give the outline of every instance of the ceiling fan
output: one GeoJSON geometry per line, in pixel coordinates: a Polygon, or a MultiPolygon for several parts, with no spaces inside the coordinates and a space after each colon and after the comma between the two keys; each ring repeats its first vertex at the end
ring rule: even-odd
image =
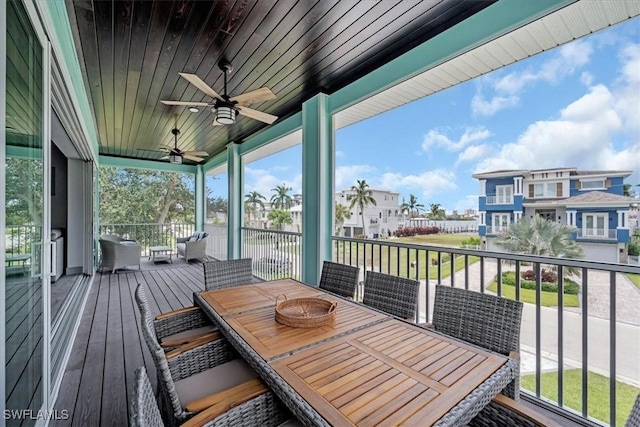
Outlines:
{"type": "Polygon", "coordinates": [[[209,154],[204,151],[183,151],[178,148],[177,143],[177,139],[180,132],[176,127],[170,131],[174,136],[174,144],[173,148],[168,147],[162,147],[157,150],[139,149],[137,150],[145,151],[164,152],[169,153],[164,157],[160,160],[168,159],[170,163],[175,164],[182,164],[184,158],[196,162],[202,162],[204,159],[200,156],[208,156],[209,154]]]}
{"type": "Polygon", "coordinates": [[[161,100],[164,105],[172,105],[189,106],[191,112],[198,112],[197,107],[211,107],[215,114],[214,125],[225,125],[235,123],[236,118],[236,114],[238,114],[258,120],[271,125],[279,117],[246,107],[249,104],[275,99],[277,98],[268,87],[264,87],[235,96],[231,97],[227,94],[227,76],[232,70],[232,64],[225,60],[221,60],[218,65],[224,75],[224,91],[222,96],[220,95],[195,74],[183,73],[178,74],[207,95],[214,99],[212,102],[172,101],[161,100]]]}

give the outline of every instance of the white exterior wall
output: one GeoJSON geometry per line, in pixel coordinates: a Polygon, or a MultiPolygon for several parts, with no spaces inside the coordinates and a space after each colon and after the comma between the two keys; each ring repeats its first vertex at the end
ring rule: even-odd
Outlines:
{"type": "MultiPolygon", "coordinates": [[[[376,206],[366,206],[364,210],[365,229],[364,234],[371,238],[375,235],[384,236],[388,235],[389,230],[393,234],[398,228],[399,221],[401,217],[399,205],[399,194],[381,189],[372,189],[372,196],[376,201],[376,206]]],[[[359,209],[356,205],[351,211],[351,218],[345,220],[342,228],[350,229],[351,233],[346,234],[354,237],[354,228],[362,228],[362,218],[359,209]]],[[[335,194],[335,203],[349,207],[349,203],[348,196],[353,193],[349,190],[343,190],[335,194]]]]}

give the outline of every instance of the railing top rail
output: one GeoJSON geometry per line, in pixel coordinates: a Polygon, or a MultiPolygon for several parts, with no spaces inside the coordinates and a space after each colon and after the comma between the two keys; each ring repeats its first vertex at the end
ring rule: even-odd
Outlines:
{"type": "Polygon", "coordinates": [[[503,259],[505,260],[558,265],[580,268],[611,271],[622,273],[629,273],[640,274],[640,267],[611,263],[593,261],[568,259],[551,257],[534,255],[516,254],[504,252],[498,252],[431,245],[427,245],[403,243],[395,243],[387,240],[383,241],[368,239],[356,239],[344,237],[332,236],[333,240],[349,242],[384,245],[392,247],[413,249],[418,250],[429,250],[439,252],[445,252],[460,255],[464,255],[503,259]]]}
{"type": "Polygon", "coordinates": [[[173,225],[184,225],[195,226],[195,224],[191,223],[99,223],[100,227],[107,226],[152,226],[173,225]]]}
{"type": "Polygon", "coordinates": [[[254,228],[246,227],[241,227],[242,230],[273,233],[288,235],[302,236],[302,232],[296,232],[286,231],[267,229],[254,228]]]}

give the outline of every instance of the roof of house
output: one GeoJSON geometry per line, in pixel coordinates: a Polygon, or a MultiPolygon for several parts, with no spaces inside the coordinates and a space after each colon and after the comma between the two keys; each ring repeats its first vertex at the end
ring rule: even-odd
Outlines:
{"type": "Polygon", "coordinates": [[[638,201],[631,197],[624,196],[598,191],[591,191],[580,195],[572,197],[559,201],[562,204],[568,205],[579,204],[614,203],[619,202],[622,204],[630,204],[638,201]]]}
{"type": "Polygon", "coordinates": [[[596,175],[631,175],[633,171],[619,170],[581,170],[577,171],[571,172],[571,176],[596,175]]]}

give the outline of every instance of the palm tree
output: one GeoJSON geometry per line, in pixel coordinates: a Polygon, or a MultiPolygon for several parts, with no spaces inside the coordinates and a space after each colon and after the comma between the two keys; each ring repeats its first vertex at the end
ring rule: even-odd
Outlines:
{"type": "Polygon", "coordinates": [[[364,208],[369,205],[376,206],[376,200],[372,196],[372,190],[369,189],[369,186],[366,182],[366,180],[357,180],[357,185],[352,186],[350,190],[354,193],[348,196],[347,200],[351,201],[349,207],[352,210],[354,206],[358,206],[360,213],[362,217],[362,233],[365,234],[364,208]]]}
{"type": "Polygon", "coordinates": [[[429,217],[434,220],[438,219],[442,219],[444,217],[443,213],[444,209],[443,210],[440,204],[430,204],[430,210],[429,217]]]}
{"type": "Polygon", "coordinates": [[[403,202],[400,207],[401,211],[404,213],[409,213],[409,217],[412,217],[413,210],[415,210],[416,214],[415,216],[419,216],[420,210],[424,210],[424,205],[416,202],[418,201],[417,197],[410,193],[410,198],[408,203],[403,202]]]}
{"type": "Polygon", "coordinates": [[[351,218],[351,212],[347,206],[340,204],[335,204],[335,218],[336,234],[341,235],[341,230],[345,220],[351,218]]]}
{"type": "Polygon", "coordinates": [[[264,209],[264,204],[263,200],[267,199],[257,191],[252,191],[245,195],[245,205],[247,210],[250,215],[253,214],[255,222],[257,210],[257,205],[264,209]]]}
{"type": "Polygon", "coordinates": [[[276,193],[271,197],[270,201],[275,209],[290,210],[292,203],[292,198],[288,194],[289,191],[293,191],[291,187],[287,187],[285,183],[283,185],[270,189],[276,193]]]}
{"type": "MultiPolygon", "coordinates": [[[[562,224],[553,221],[549,221],[537,215],[534,219],[523,218],[518,222],[510,225],[501,237],[497,239],[496,243],[508,251],[514,253],[526,254],[573,259],[582,258],[584,254],[582,249],[575,241],[571,239],[571,234],[575,232],[575,228],[562,224]]],[[[570,274],[578,273],[576,268],[565,267],[565,271],[570,274]]]]}

